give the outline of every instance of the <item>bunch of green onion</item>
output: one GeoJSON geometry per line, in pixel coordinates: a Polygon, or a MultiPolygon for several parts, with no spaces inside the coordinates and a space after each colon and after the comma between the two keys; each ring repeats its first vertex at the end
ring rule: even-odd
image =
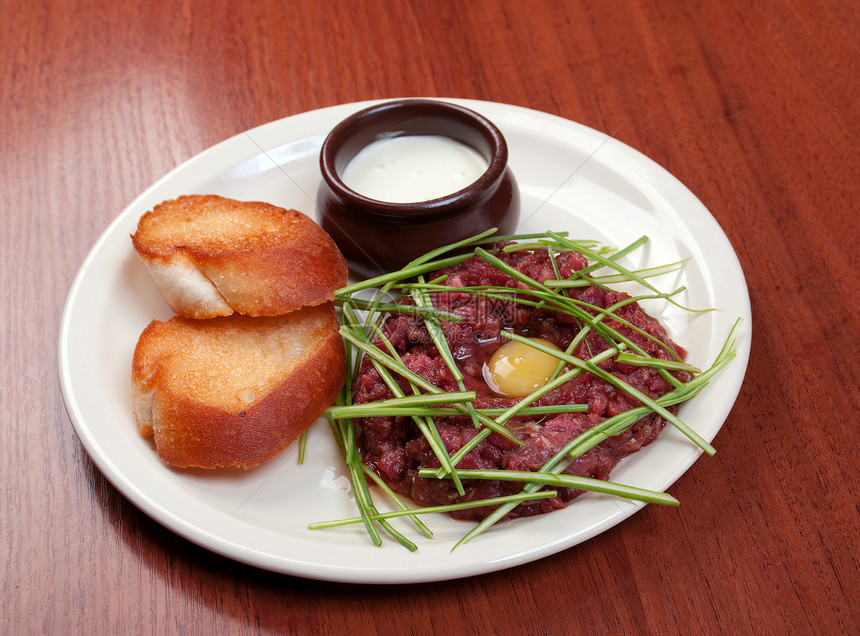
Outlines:
{"type": "MultiPolygon", "coordinates": [[[[702,371],[680,361],[650,358],[636,343],[608,325],[607,317],[649,338],[653,338],[613,313],[622,305],[647,299],[664,299],[677,305],[674,299],[684,288],[663,294],[646,279],[679,270],[685,262],[633,271],[622,266],[619,260],[648,242],[646,236],[621,249],[612,250],[592,241],[571,241],[564,232],[494,237],[495,229],[427,253],[400,270],[344,287],[335,293],[341,312],[341,333],[347,348],[347,382],[335,405],[325,413],[344,458],[359,513],[358,517],[310,524],[313,530],[363,522],[374,545],[382,545],[381,529],[412,551],[418,547],[388,521],[395,517],[408,517],[421,533],[432,538],[432,531],[418,518],[421,514],[450,512],[471,507],[497,506],[493,512],[461,538],[454,548],[477,536],[522,503],[557,496],[554,487],[598,492],[651,503],[678,505],[678,500],[667,494],[602,480],[562,474],[574,460],[609,437],[617,435],[651,412],[656,412],[710,456],[716,450],[668,409],[695,396],[734,356],[736,324],[711,367],[702,371]],[[524,284],[515,289],[495,286],[457,287],[455,291],[501,299],[537,308],[549,305],[553,310],[575,316],[581,327],[566,351],[560,352],[527,342],[558,359],[557,368],[545,385],[507,409],[474,408],[475,392],[465,390],[461,373],[442,334],[440,320],[460,321],[458,316],[433,308],[431,294],[455,289],[444,285],[445,279],[425,280],[425,274],[458,264],[475,255],[524,284]],[[530,406],[535,400],[583,372],[592,373],[637,399],[642,405],[606,419],[569,442],[536,472],[457,469],[459,460],[494,431],[519,444],[523,443],[504,424],[514,416],[542,417],[563,412],[586,411],[586,405],[530,406]],[[464,494],[462,479],[507,480],[526,484],[519,494],[456,504],[416,508],[408,506],[378,475],[360,460],[352,419],[378,416],[412,418],[438,459],[441,468],[419,469],[419,477],[451,480],[460,495],[464,494]],[[421,315],[427,330],[461,390],[446,393],[407,368],[380,328],[385,316],[398,311],[421,315]],[[672,389],[654,401],[597,365],[614,355],[620,363],[652,366],[672,385],[672,389]],[[603,310],[573,299],[564,292],[571,287],[603,285],[634,281],[647,291],[603,310]],[[538,283],[497,258],[499,250],[547,250],[557,277],[538,283]],[[364,357],[368,358],[395,397],[371,403],[352,404],[351,385],[364,357]],[[469,416],[479,433],[453,455],[449,455],[433,424],[433,416],[469,416]],[[584,361],[571,354],[593,329],[614,346],[584,361]],[[563,279],[555,262],[556,254],[574,250],[587,258],[590,265],[563,279]],[[394,512],[379,512],[371,495],[372,482],[393,502],[394,512]],[[680,382],[671,372],[681,370],[696,374],[689,382],[680,382]],[[407,379],[411,393],[406,395],[395,380],[396,375],[407,379]],[[411,298],[411,305],[393,302],[400,298],[411,298]],[[372,289],[373,299],[362,298],[372,289]]],[[[502,330],[502,336],[515,340],[521,337],[502,330]]]]}

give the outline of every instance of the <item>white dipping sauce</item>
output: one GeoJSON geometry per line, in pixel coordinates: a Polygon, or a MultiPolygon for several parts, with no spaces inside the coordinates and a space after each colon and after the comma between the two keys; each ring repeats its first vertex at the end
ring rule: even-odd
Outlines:
{"type": "Polygon", "coordinates": [[[392,203],[405,203],[425,201],[451,194],[465,188],[479,178],[488,168],[488,161],[474,149],[448,137],[435,135],[416,135],[377,140],[364,148],[346,165],[341,178],[347,187],[366,197],[392,203]]]}

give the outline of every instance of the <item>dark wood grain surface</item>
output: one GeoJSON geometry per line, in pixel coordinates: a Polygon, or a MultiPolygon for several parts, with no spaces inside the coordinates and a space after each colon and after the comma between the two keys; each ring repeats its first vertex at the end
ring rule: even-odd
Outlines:
{"type": "Polygon", "coordinates": [[[0,631],[7,634],[350,633],[559,633],[856,634],[860,631],[858,401],[860,150],[860,13],[855,2],[793,0],[384,2],[266,1],[136,2],[3,0],[0,4],[0,285],[0,631]],[[651,506],[603,535],[552,557],[505,571],[451,582],[391,587],[333,584],[270,573],[214,555],[161,527],[128,502],[96,469],[79,441],[64,409],[57,374],[57,340],[61,311],[74,275],[99,234],[136,195],[172,168],[213,144],[253,126],[308,110],[367,99],[418,95],[483,99],[539,109],[596,128],[645,153],[679,178],[703,201],[728,235],[746,272],[753,308],[753,350],[741,395],[716,441],[717,456],[697,463],[671,490],[684,503],[678,510],[651,506]]]}

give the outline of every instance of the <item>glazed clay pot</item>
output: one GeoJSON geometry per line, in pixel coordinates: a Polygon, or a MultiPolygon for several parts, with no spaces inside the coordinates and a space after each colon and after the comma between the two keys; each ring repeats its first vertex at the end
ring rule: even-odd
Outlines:
{"type": "Polygon", "coordinates": [[[317,201],[322,226],[333,238],[345,256],[354,274],[367,277],[402,268],[405,264],[428,251],[477,234],[495,226],[498,236],[513,234],[516,228],[520,209],[519,189],[508,165],[508,150],[504,137],[494,124],[474,111],[454,104],[432,100],[411,99],[382,103],[357,112],[333,128],[322,145],[320,164],[323,179],[318,190],[317,201]],[[376,140],[407,135],[440,135],[468,145],[484,157],[489,164],[485,172],[468,186],[454,193],[431,200],[406,203],[393,203],[369,198],[347,187],[342,180],[344,168],[363,149],[376,140]]]}

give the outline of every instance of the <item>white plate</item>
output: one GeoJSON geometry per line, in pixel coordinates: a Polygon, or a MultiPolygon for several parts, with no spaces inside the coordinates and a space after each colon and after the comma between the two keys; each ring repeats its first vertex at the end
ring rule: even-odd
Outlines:
{"type": "MultiPolygon", "coordinates": [[[[153,519],[195,543],[230,558],[277,572],[332,581],[387,583],[437,581],[496,571],[551,555],[597,535],[638,511],[642,504],[590,493],[552,514],[501,524],[452,552],[451,547],[472,526],[437,515],[425,519],[436,535],[431,541],[399,523],[420,547],[414,554],[387,538],[379,549],[371,545],[361,526],[310,532],[308,523],[354,516],[343,465],[326,424],[320,420],[311,428],[305,464],[298,465],[295,446],[255,470],[217,472],[172,470],[158,459],[150,442],[138,435],[130,400],[130,360],[139,334],[150,321],[172,316],[129,243],[139,217],[160,201],[187,193],[211,193],[247,200],[262,200],[314,214],[314,198],[319,180],[318,153],[325,135],[340,120],[373,101],[329,108],[293,116],[244,132],[199,154],[150,187],[117,217],[92,248],[72,285],[62,319],[59,341],[59,373],[66,406],[76,431],[92,460],[118,490],[153,519]]],[[[528,109],[487,102],[452,100],[480,112],[496,123],[508,140],[512,169],[523,191],[522,231],[569,230],[574,236],[622,246],[646,233],[652,240],[632,264],[657,264],[692,258],[684,272],[657,281],[666,292],[686,284],[684,303],[696,307],[716,307],[721,311],[691,314],[664,306],[648,307],[666,323],[674,338],[689,350],[689,361],[703,368],[710,365],[737,317],[744,319],[736,360],[701,394],[681,408],[680,417],[709,441],[716,435],[736,399],[746,369],[750,343],[750,305],[743,273],[731,246],[714,219],[692,193],[657,164],[612,138],[573,122],[528,109]]],[[[677,431],[666,429],[657,442],[623,462],[612,475],[615,481],[664,491],[693,464],[701,452],[677,431]]],[[[698,506],[702,501],[687,501],[681,505],[698,506]]],[[[677,514],[667,507],[661,514],[677,514]]]]}

